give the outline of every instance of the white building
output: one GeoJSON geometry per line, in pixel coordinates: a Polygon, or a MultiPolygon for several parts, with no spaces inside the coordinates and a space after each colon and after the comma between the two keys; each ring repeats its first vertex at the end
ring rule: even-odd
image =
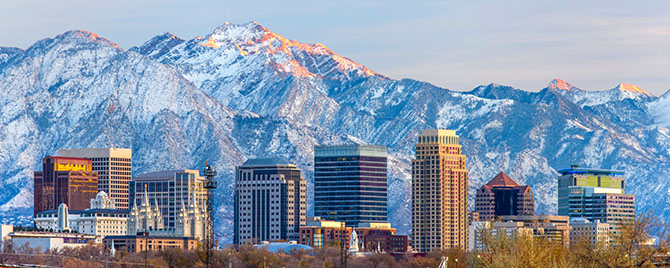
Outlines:
{"type": "Polygon", "coordinates": [[[570,232],[570,242],[575,243],[589,242],[594,245],[601,243],[601,245],[605,247],[609,246],[611,238],[610,224],[606,223],[600,222],[600,220],[593,221],[583,218],[574,218],[570,220],[570,225],[572,228],[570,232]]]}
{"type": "Polygon", "coordinates": [[[46,250],[61,249],[65,247],[79,247],[87,245],[89,243],[102,243],[102,239],[98,236],[87,234],[64,233],[44,232],[30,232],[19,231],[15,232],[9,233],[10,238],[16,247],[20,247],[27,243],[29,247],[42,249],[42,251],[46,250]]]}
{"type": "Polygon", "coordinates": [[[13,232],[13,225],[2,224],[1,226],[0,224],[0,243],[0,251],[3,250],[4,245],[5,241],[9,240],[12,238],[8,235],[13,232]]]}
{"type": "Polygon", "coordinates": [[[84,148],[82,149],[62,149],[57,151],[57,156],[85,158],[92,160],[92,170],[98,172],[98,191],[103,191],[107,193],[114,202],[118,209],[129,209],[129,183],[132,177],[132,150],[124,148],[84,148]]]}
{"type": "Polygon", "coordinates": [[[91,208],[84,210],[69,210],[66,204],[60,204],[58,210],[49,210],[38,213],[34,219],[35,227],[42,230],[57,231],[69,231],[84,234],[89,234],[103,237],[110,235],[127,235],[127,229],[128,211],[114,209],[114,201],[104,192],[99,192],[96,196],[96,198],[91,200],[91,208]]]}
{"type": "MultiPolygon", "coordinates": [[[[195,190],[192,196],[188,201],[188,207],[182,200],[181,205],[175,214],[175,227],[166,226],[164,217],[156,199],[153,206],[149,196],[148,191],[144,190],[141,202],[136,201],[129,212],[128,227],[128,232],[131,236],[140,233],[147,233],[152,236],[183,237],[191,237],[202,240],[205,236],[206,220],[206,207],[199,206],[199,202],[195,190]]],[[[145,186],[145,189],[149,188],[145,186]]]]}

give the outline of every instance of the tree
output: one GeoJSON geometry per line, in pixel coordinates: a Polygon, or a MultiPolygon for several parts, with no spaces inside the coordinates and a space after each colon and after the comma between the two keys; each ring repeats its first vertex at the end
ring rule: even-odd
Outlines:
{"type": "Polygon", "coordinates": [[[477,256],[477,259],[469,261],[475,266],[494,267],[526,267],[530,268],[537,267],[573,267],[571,263],[570,252],[562,244],[551,241],[547,239],[530,235],[518,235],[509,237],[501,231],[498,235],[492,235],[491,230],[482,230],[482,237],[486,249],[482,252],[475,252],[470,256],[477,256]]]}
{"type": "Polygon", "coordinates": [[[667,261],[668,255],[670,255],[670,230],[669,225],[649,212],[636,216],[634,221],[628,222],[618,225],[616,231],[611,233],[612,239],[608,246],[603,244],[595,244],[584,241],[580,241],[572,246],[572,251],[576,258],[576,262],[584,267],[601,267],[605,268],[614,267],[655,267],[657,262],[667,261]],[[656,237],[655,245],[652,245],[653,238],[652,231],[656,237]]]}

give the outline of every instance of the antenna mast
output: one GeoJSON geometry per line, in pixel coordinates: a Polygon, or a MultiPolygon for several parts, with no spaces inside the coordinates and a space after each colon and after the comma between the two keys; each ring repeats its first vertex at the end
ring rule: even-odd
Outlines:
{"type": "Polygon", "coordinates": [[[207,216],[205,237],[206,255],[206,267],[211,268],[216,267],[215,263],[215,259],[213,255],[214,242],[213,221],[213,215],[214,217],[213,209],[214,205],[213,200],[213,191],[217,186],[217,182],[213,180],[217,173],[209,164],[207,160],[205,163],[204,175],[207,180],[204,187],[207,191],[207,216]]]}

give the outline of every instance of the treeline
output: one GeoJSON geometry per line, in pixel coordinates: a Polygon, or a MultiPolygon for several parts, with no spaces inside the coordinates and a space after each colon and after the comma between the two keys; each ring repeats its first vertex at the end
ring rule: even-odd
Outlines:
{"type": "MultiPolygon", "coordinates": [[[[486,250],[467,253],[460,250],[437,251],[419,255],[410,254],[394,255],[381,253],[362,256],[350,256],[346,258],[346,266],[352,268],[414,268],[437,267],[443,257],[448,258],[448,267],[591,267],[595,268],[624,267],[670,267],[670,228],[658,218],[646,214],[639,217],[632,223],[621,227],[608,244],[603,241],[594,244],[589,241],[571,241],[571,248],[565,248],[559,243],[553,243],[545,239],[526,236],[518,236],[511,238],[504,236],[494,236],[489,233],[482,233],[486,250]]],[[[18,265],[25,264],[59,267],[84,267],[88,268],[105,267],[204,267],[205,254],[202,248],[188,252],[180,249],[168,249],[158,252],[130,253],[120,250],[113,255],[101,245],[91,244],[78,248],[66,248],[59,250],[40,251],[27,246],[17,247],[10,242],[5,242],[0,258],[0,264],[18,265]]],[[[263,248],[259,249],[252,246],[242,246],[236,249],[231,247],[215,251],[216,267],[253,268],[280,267],[321,268],[335,268],[342,267],[340,249],[336,244],[311,251],[302,250],[274,253],[263,248]]]]}

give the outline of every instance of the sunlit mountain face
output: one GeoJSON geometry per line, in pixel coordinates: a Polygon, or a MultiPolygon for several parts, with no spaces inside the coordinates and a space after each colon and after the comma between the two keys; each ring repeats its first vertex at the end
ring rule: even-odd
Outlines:
{"type": "Polygon", "coordinates": [[[308,44],[286,38],[252,21],[245,24],[226,23],[212,32],[190,40],[163,33],[136,47],[124,50],[111,41],[87,31],[72,31],[38,41],[28,49],[0,48],[0,212],[3,223],[31,224],[32,210],[32,171],[41,169],[41,159],[61,148],[99,147],[111,146],[133,148],[133,174],[167,169],[186,168],[201,169],[207,159],[218,171],[216,233],[223,242],[231,242],[233,169],[249,158],[279,156],[289,159],[299,166],[308,185],[308,215],[312,209],[313,146],[317,144],[369,143],[389,146],[389,221],[402,233],[410,233],[410,162],[413,157],[417,135],[424,128],[447,128],[457,130],[470,172],[470,207],[476,189],[503,170],[519,184],[529,184],[536,195],[536,214],[556,214],[556,170],[568,167],[572,161],[586,167],[621,169],[626,171],[626,192],[636,193],[638,211],[650,210],[668,218],[670,164],[670,93],[657,97],[633,85],[624,84],[602,91],[583,89],[558,79],[551,81],[545,89],[527,91],[496,84],[481,86],[467,92],[457,92],[409,79],[395,80],[384,76],[319,44],[308,44]]]}

